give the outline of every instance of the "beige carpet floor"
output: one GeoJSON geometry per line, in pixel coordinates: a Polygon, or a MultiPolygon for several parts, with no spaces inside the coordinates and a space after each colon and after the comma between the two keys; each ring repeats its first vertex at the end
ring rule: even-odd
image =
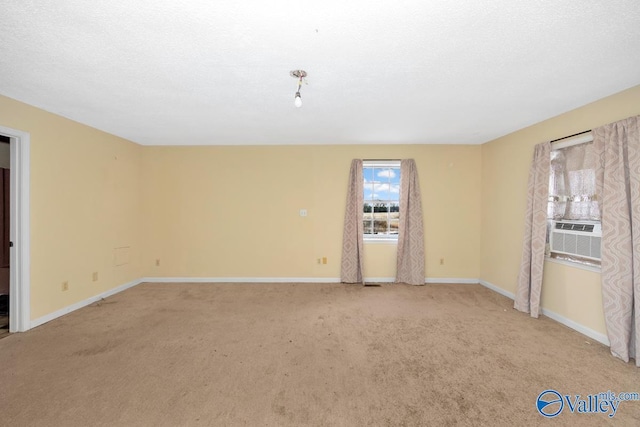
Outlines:
{"type": "Polygon", "coordinates": [[[143,284],[22,334],[14,334],[0,341],[0,425],[15,426],[177,426],[447,426],[451,425],[560,426],[640,425],[640,402],[622,402],[612,420],[602,414],[572,414],[566,409],[552,420],[543,418],[535,408],[536,397],[546,389],[583,396],[600,392],[640,392],[640,369],[611,357],[608,348],[547,318],[533,319],[512,309],[512,301],[478,285],[430,285],[419,287],[386,284],[377,288],[338,284],[143,284]]]}

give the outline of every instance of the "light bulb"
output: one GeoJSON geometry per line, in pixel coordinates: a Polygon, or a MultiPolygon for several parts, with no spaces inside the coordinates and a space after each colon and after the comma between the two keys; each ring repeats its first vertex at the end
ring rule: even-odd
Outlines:
{"type": "Polygon", "coordinates": [[[300,92],[296,92],[295,97],[294,103],[296,107],[300,108],[302,105],[302,101],[301,97],[300,92]]]}

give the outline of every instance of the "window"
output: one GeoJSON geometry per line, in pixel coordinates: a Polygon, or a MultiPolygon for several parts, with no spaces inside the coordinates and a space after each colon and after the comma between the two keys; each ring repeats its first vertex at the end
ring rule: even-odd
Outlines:
{"type": "Polygon", "coordinates": [[[597,159],[591,142],[552,151],[549,186],[549,198],[547,214],[548,220],[548,233],[549,253],[551,258],[592,266],[600,266],[600,245],[601,241],[600,214],[596,193],[595,171],[597,159]]]}
{"type": "Polygon", "coordinates": [[[364,240],[379,240],[396,241],[398,234],[400,211],[400,160],[396,161],[363,161],[363,181],[364,202],[363,209],[364,231],[364,240]]]}
{"type": "Polygon", "coordinates": [[[549,219],[564,220],[576,220],[599,221],[600,217],[599,207],[597,202],[595,177],[596,157],[592,143],[586,143],[551,151],[548,216],[549,219]]]}

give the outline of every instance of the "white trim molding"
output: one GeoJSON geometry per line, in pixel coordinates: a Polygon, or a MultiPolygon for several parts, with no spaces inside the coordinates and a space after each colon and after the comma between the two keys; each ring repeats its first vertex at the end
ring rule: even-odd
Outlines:
{"type": "MultiPolygon", "coordinates": [[[[586,336],[607,346],[611,345],[606,335],[585,326],[566,317],[547,309],[542,308],[540,313],[586,336]]],[[[480,279],[479,283],[483,286],[489,289],[505,296],[514,301],[515,296],[514,294],[499,287],[489,282],[480,279]]]]}
{"type": "Polygon", "coordinates": [[[10,219],[10,241],[14,243],[10,255],[10,312],[9,327],[10,332],[23,332],[29,329],[30,319],[30,133],[6,127],[0,125],[0,133],[10,138],[10,178],[11,182],[10,219]]]}
{"type": "Polygon", "coordinates": [[[589,328],[563,316],[545,308],[541,308],[541,313],[546,316],[574,330],[607,346],[610,346],[610,343],[606,335],[589,328]]]}
{"type": "Polygon", "coordinates": [[[515,300],[515,294],[510,292],[491,283],[480,279],[479,283],[483,286],[489,289],[502,295],[507,297],[512,300],[515,300]]]}
{"type": "Polygon", "coordinates": [[[364,280],[365,284],[374,283],[394,283],[396,278],[392,277],[365,277],[364,280]]]}
{"type": "Polygon", "coordinates": [[[139,282],[160,283],[340,283],[340,278],[320,277],[313,278],[305,277],[142,277],[139,282]]]}
{"type": "Polygon", "coordinates": [[[597,273],[601,273],[601,267],[597,266],[594,266],[577,262],[568,261],[549,257],[545,257],[545,262],[549,262],[564,265],[569,267],[576,268],[593,272],[597,273]]]}
{"type": "MultiPolygon", "coordinates": [[[[341,283],[340,278],[332,277],[142,277],[140,282],[163,283],[341,283]]],[[[425,284],[478,284],[480,279],[474,278],[425,278],[425,284]]],[[[395,283],[395,277],[365,277],[365,283],[395,283]]]]}
{"type": "Polygon", "coordinates": [[[142,283],[141,279],[137,279],[96,295],[63,308],[33,320],[30,323],[30,328],[36,327],[91,304],[96,302],[104,298],[106,298],[142,283]]]}
{"type": "Polygon", "coordinates": [[[593,134],[590,130],[589,132],[582,133],[571,137],[566,137],[551,143],[551,150],[553,151],[562,149],[577,145],[586,143],[594,141],[593,134]]]}
{"type": "Polygon", "coordinates": [[[387,238],[366,237],[366,235],[363,239],[363,243],[366,244],[375,244],[373,245],[382,244],[390,244],[397,245],[398,241],[397,237],[395,238],[391,237],[387,238]]]}
{"type": "Polygon", "coordinates": [[[479,284],[479,279],[475,278],[425,278],[425,283],[430,284],[479,284]]]}

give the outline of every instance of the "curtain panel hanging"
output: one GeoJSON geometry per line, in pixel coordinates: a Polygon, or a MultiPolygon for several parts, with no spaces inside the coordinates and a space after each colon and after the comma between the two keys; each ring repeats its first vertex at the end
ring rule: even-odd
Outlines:
{"type": "Polygon", "coordinates": [[[343,236],[341,265],[341,282],[346,283],[364,283],[363,262],[363,250],[364,246],[363,235],[364,230],[363,223],[363,207],[364,203],[363,186],[363,161],[360,159],[353,159],[351,165],[348,185],[343,236]]]}
{"type": "Polygon", "coordinates": [[[416,164],[413,159],[402,159],[401,164],[400,214],[397,250],[397,270],[396,283],[405,283],[415,285],[425,285],[425,260],[423,218],[419,182],[416,164]]]}
{"type": "Polygon", "coordinates": [[[550,142],[545,142],[535,146],[533,159],[529,174],[527,194],[527,203],[525,221],[525,230],[522,255],[516,290],[514,308],[523,312],[530,313],[531,317],[538,318],[539,310],[546,242],[547,213],[549,189],[550,163],[550,142]]]}
{"type": "Polygon", "coordinates": [[[602,221],[602,250],[601,271],[603,306],[611,353],[626,362],[631,358],[635,359],[636,366],[640,366],[638,358],[640,354],[640,279],[640,116],[636,116],[600,127],[594,130],[594,145],[599,157],[599,162],[596,169],[596,183],[602,221]]]}

